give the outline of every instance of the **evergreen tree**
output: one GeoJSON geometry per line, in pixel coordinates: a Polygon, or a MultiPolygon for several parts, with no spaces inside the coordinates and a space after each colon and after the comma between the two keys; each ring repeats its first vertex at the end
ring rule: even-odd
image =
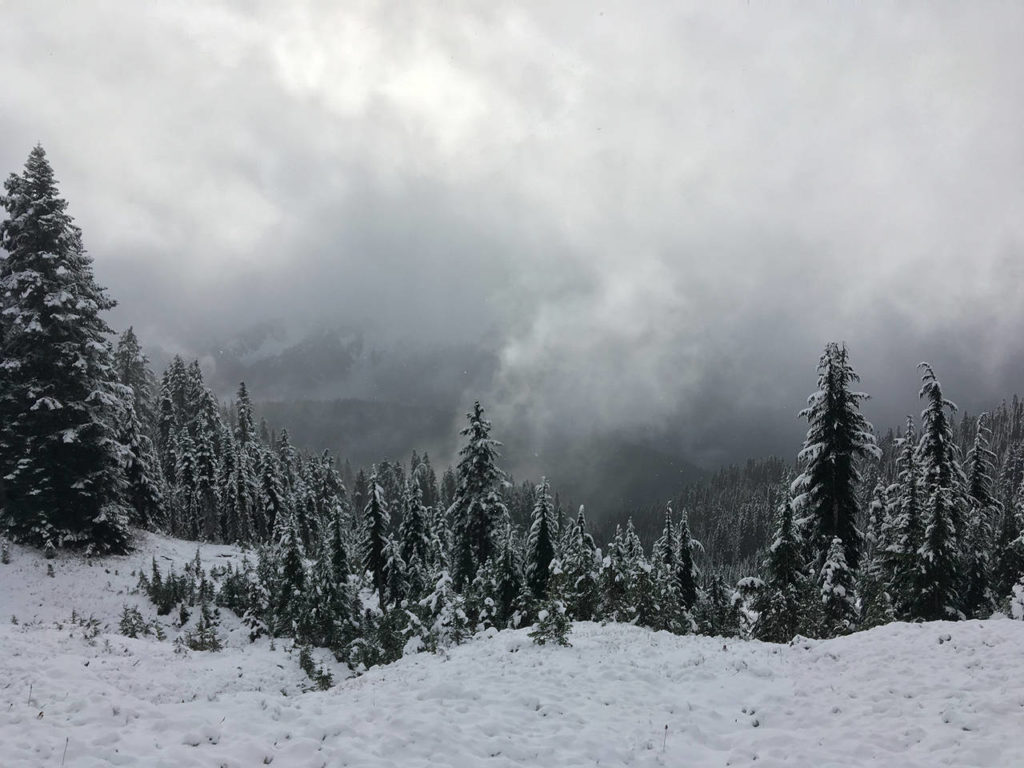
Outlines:
{"type": "Polygon", "coordinates": [[[133,328],[129,327],[119,338],[113,357],[114,370],[120,383],[131,388],[135,413],[146,435],[152,436],[159,420],[155,400],[156,392],[156,381],[147,357],[143,352],[133,328]]]}
{"type": "Polygon", "coordinates": [[[422,486],[415,480],[411,483],[407,483],[403,496],[403,512],[399,530],[399,553],[406,569],[407,585],[411,599],[419,600],[431,582],[432,539],[429,527],[429,510],[424,506],[422,486]]]}
{"type": "Polygon", "coordinates": [[[483,410],[477,400],[472,413],[468,414],[469,426],[459,433],[468,439],[459,455],[457,491],[449,512],[453,522],[456,547],[454,581],[457,589],[461,589],[472,582],[478,568],[493,556],[495,549],[495,535],[509,515],[499,493],[504,481],[504,475],[496,464],[498,442],[490,438],[491,424],[483,417],[483,410]]]}
{"type": "Polygon", "coordinates": [[[536,489],[537,498],[532,514],[526,553],[526,581],[534,597],[539,600],[544,598],[547,593],[550,565],[555,556],[554,533],[555,524],[554,517],[554,509],[547,480],[543,479],[536,489]]]}
{"type": "Polygon", "coordinates": [[[386,580],[385,589],[388,604],[395,606],[401,606],[403,601],[409,593],[406,566],[401,557],[398,544],[390,537],[385,540],[384,555],[384,572],[386,580]]]}
{"type": "Polygon", "coordinates": [[[256,439],[256,433],[252,406],[246,386],[244,381],[239,384],[236,400],[237,426],[235,432],[236,439],[240,446],[246,446],[256,439]]]}
{"type": "Polygon", "coordinates": [[[794,523],[792,503],[788,500],[779,507],[775,539],[769,548],[765,564],[766,582],[755,606],[759,615],[754,626],[754,636],[760,640],[779,643],[789,642],[804,626],[804,607],[807,597],[806,583],[801,558],[801,548],[794,523]]]}
{"type": "Polygon", "coordinates": [[[707,580],[703,592],[694,612],[694,618],[697,630],[702,635],[726,637],[738,637],[741,631],[741,618],[738,603],[732,590],[728,588],[721,574],[714,573],[707,580]]]}
{"type": "Polygon", "coordinates": [[[964,478],[948,412],[955,413],[957,406],[944,398],[940,385],[928,363],[921,363],[924,371],[920,396],[927,403],[922,415],[922,433],[917,449],[917,458],[921,466],[925,529],[919,553],[920,559],[914,615],[925,620],[954,619],[961,615],[962,595],[962,560],[959,538],[963,529],[965,504],[964,478]]]}
{"type": "Polygon", "coordinates": [[[254,526],[257,538],[264,540],[274,531],[277,519],[286,513],[286,501],[281,486],[281,481],[276,459],[273,453],[267,450],[261,450],[258,455],[257,471],[258,475],[255,501],[254,526]]]}
{"type": "Polygon", "coordinates": [[[516,613],[523,613],[525,608],[521,599],[526,585],[523,576],[523,569],[513,529],[507,524],[495,572],[495,584],[493,598],[495,602],[495,625],[501,628],[520,626],[516,613]]]}
{"type": "Polygon", "coordinates": [[[902,619],[912,618],[920,570],[919,551],[923,538],[921,474],[917,456],[915,424],[912,417],[908,417],[905,436],[896,442],[899,452],[896,463],[897,481],[889,490],[889,495],[895,499],[893,508],[882,527],[882,550],[880,554],[880,561],[889,580],[893,607],[896,616],[902,619]]]}
{"type": "Polygon", "coordinates": [[[306,589],[306,572],[301,553],[297,534],[293,521],[287,520],[281,526],[282,534],[278,547],[280,553],[279,560],[279,571],[277,575],[274,615],[274,635],[294,635],[298,632],[301,636],[306,627],[303,622],[307,617],[305,609],[307,604],[306,589]]]}
{"type": "Polygon", "coordinates": [[[698,596],[697,580],[698,576],[697,571],[693,558],[693,546],[700,547],[700,543],[693,540],[689,529],[687,513],[685,509],[681,513],[677,538],[678,544],[678,553],[676,559],[676,580],[682,607],[686,611],[691,611],[696,604],[698,596]]]}
{"type": "Polygon", "coordinates": [[[472,634],[469,620],[466,613],[464,599],[454,588],[453,582],[447,571],[441,571],[430,595],[420,601],[419,606],[425,617],[424,623],[426,630],[423,640],[427,651],[438,651],[462,642],[472,634]]]}
{"type": "Polygon", "coordinates": [[[116,440],[122,446],[121,455],[126,484],[125,499],[132,514],[132,521],[137,525],[149,528],[160,528],[165,522],[163,480],[158,459],[151,441],[138,418],[131,398],[126,398],[122,405],[116,440]]]}
{"type": "Polygon", "coordinates": [[[350,571],[349,549],[345,541],[345,531],[346,527],[344,511],[340,505],[336,505],[330,518],[327,533],[325,537],[327,555],[331,564],[334,580],[340,584],[347,584],[350,571]]]}
{"type": "Polygon", "coordinates": [[[576,521],[569,527],[570,534],[566,542],[563,572],[564,570],[566,610],[572,620],[587,621],[594,619],[599,607],[600,595],[598,579],[598,553],[592,536],[587,532],[584,508],[581,504],[576,521]]]}
{"type": "Polygon", "coordinates": [[[986,617],[990,614],[994,606],[991,584],[992,565],[990,551],[993,538],[993,526],[1000,514],[999,504],[993,492],[996,456],[990,448],[991,431],[988,425],[988,414],[983,413],[978,418],[974,443],[967,457],[965,470],[968,508],[965,526],[964,556],[966,561],[963,609],[968,616],[986,617]]]}
{"type": "Polygon", "coordinates": [[[328,648],[340,656],[354,634],[354,602],[346,581],[338,581],[335,577],[335,568],[328,557],[320,557],[313,563],[304,593],[303,609],[305,614],[301,623],[305,633],[297,640],[317,646],[328,648]]]}
{"type": "Polygon", "coordinates": [[[996,543],[996,552],[992,579],[995,592],[1001,598],[1008,596],[1016,585],[1024,575],[1024,487],[1021,487],[1003,511],[996,543]]]}
{"type": "Polygon", "coordinates": [[[371,572],[374,588],[378,595],[381,607],[386,604],[387,588],[388,529],[390,524],[390,515],[384,496],[384,491],[378,480],[375,468],[369,480],[368,498],[363,515],[363,535],[361,545],[363,570],[371,572]]]}
{"type": "Polygon", "coordinates": [[[818,576],[822,608],[822,623],[819,631],[824,638],[850,633],[855,628],[857,615],[854,588],[855,583],[854,576],[845,559],[845,545],[839,537],[835,537],[829,549],[824,563],[818,576]]]}
{"type": "Polygon", "coordinates": [[[0,497],[5,499],[2,524],[13,536],[42,546],[81,544],[102,552],[125,551],[129,545],[128,512],[123,502],[124,479],[114,427],[120,404],[110,349],[105,339],[111,331],[100,314],[115,305],[93,278],[92,263],[83,248],[81,236],[58,193],[54,176],[43,149],[39,145],[32,150],[21,175],[12,174],[4,184],[6,194],[0,200],[8,216],[0,225],[0,245],[8,254],[0,260],[0,484],[0,497]]]}
{"type": "Polygon", "coordinates": [[[820,570],[835,536],[843,542],[845,563],[855,570],[859,562],[862,537],[856,526],[858,508],[857,489],[860,479],[857,462],[861,458],[880,457],[871,426],[859,411],[860,404],[869,397],[865,394],[851,391],[849,387],[860,379],[849,364],[845,346],[829,342],[818,366],[818,390],[808,398],[808,407],[799,414],[808,420],[809,427],[803,448],[798,456],[805,469],[793,484],[795,508],[803,515],[809,530],[809,542],[815,561],[815,571],[820,570]]]}

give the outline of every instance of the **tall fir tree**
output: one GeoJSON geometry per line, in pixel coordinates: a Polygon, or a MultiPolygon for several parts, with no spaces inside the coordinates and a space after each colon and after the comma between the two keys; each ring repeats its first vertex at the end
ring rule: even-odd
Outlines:
{"type": "Polygon", "coordinates": [[[818,582],[821,600],[821,621],[818,630],[822,637],[833,637],[849,633],[856,627],[857,615],[855,591],[855,578],[845,559],[845,545],[839,537],[834,537],[818,576],[818,582]]]}
{"type": "Polygon", "coordinates": [[[403,495],[403,512],[398,534],[399,542],[399,554],[405,566],[407,587],[411,599],[419,600],[432,584],[431,576],[432,542],[429,511],[423,502],[422,486],[414,479],[412,483],[407,483],[403,495]]]}
{"type": "Polygon", "coordinates": [[[449,511],[452,522],[456,548],[453,577],[456,588],[460,590],[472,583],[478,569],[493,556],[496,548],[496,533],[504,527],[508,513],[501,496],[501,490],[505,481],[504,475],[497,465],[499,443],[490,437],[491,425],[484,417],[484,412],[478,400],[468,415],[469,425],[459,433],[468,440],[460,451],[457,472],[457,489],[449,511]]]}
{"type": "Polygon", "coordinates": [[[808,407],[799,415],[809,421],[809,429],[799,457],[805,468],[793,485],[795,509],[803,516],[803,524],[808,527],[808,541],[814,561],[814,572],[820,571],[834,538],[838,537],[843,542],[845,563],[854,571],[859,564],[862,536],[856,525],[859,506],[857,490],[860,479],[858,464],[859,459],[880,457],[872,427],[858,410],[868,395],[849,389],[859,378],[849,363],[846,347],[833,342],[828,344],[818,366],[818,390],[808,398],[808,407]]]}
{"type": "Polygon", "coordinates": [[[117,431],[117,441],[122,446],[121,457],[126,482],[125,497],[134,524],[151,529],[163,527],[166,521],[162,471],[152,441],[138,418],[132,398],[128,396],[123,400],[117,431]]]}
{"type": "Polygon", "coordinates": [[[962,616],[963,584],[961,540],[965,516],[965,479],[959,460],[959,450],[954,439],[951,417],[956,411],[956,405],[944,398],[940,384],[928,363],[922,363],[923,376],[920,396],[927,404],[921,415],[922,429],[916,455],[921,468],[924,509],[924,534],[919,552],[920,558],[917,591],[914,601],[914,616],[925,620],[954,619],[962,616]]]}
{"type": "Polygon", "coordinates": [[[153,437],[159,420],[156,401],[157,387],[156,379],[150,366],[148,357],[144,353],[133,328],[129,327],[118,339],[113,358],[114,370],[121,384],[131,387],[135,412],[141,426],[147,436],[153,437]]]}
{"type": "Polygon", "coordinates": [[[41,145],[31,150],[22,175],[12,174],[3,185],[6,193],[0,201],[8,216],[0,225],[0,245],[7,254],[0,261],[0,486],[0,499],[4,499],[2,526],[13,536],[41,546],[84,545],[101,552],[122,552],[129,547],[128,511],[123,498],[125,481],[114,424],[121,406],[108,338],[111,331],[101,315],[116,304],[94,280],[91,259],[84,251],[80,231],[67,212],[67,204],[59,195],[53,172],[41,145]]]}
{"type": "Polygon", "coordinates": [[[236,399],[236,406],[237,425],[235,431],[235,436],[240,446],[246,446],[256,439],[256,431],[252,406],[246,385],[244,381],[239,384],[236,399]]]}
{"type": "Polygon", "coordinates": [[[682,607],[686,611],[691,611],[698,601],[698,573],[693,557],[694,546],[701,547],[700,543],[693,540],[689,528],[687,511],[683,509],[680,515],[677,538],[678,546],[678,553],[676,559],[676,580],[682,607]]]}
{"type": "Polygon", "coordinates": [[[964,535],[965,579],[963,609],[968,616],[987,617],[994,608],[994,602],[991,581],[992,564],[991,555],[995,521],[999,520],[1001,509],[994,493],[994,477],[996,457],[990,446],[992,435],[987,412],[978,416],[974,442],[965,461],[966,491],[968,504],[964,535]]]}
{"type": "Polygon", "coordinates": [[[368,498],[363,514],[363,534],[361,544],[362,562],[363,570],[371,573],[373,585],[382,606],[387,603],[387,563],[388,555],[390,516],[383,488],[379,483],[376,467],[368,480],[368,498]]]}
{"type": "Polygon", "coordinates": [[[919,550],[923,539],[921,474],[917,454],[917,439],[915,423],[912,417],[908,416],[905,435],[897,441],[896,481],[888,490],[888,495],[893,498],[892,507],[882,527],[879,560],[889,583],[891,598],[895,615],[902,619],[912,618],[919,578],[920,560],[919,550]]]}
{"type": "Polygon", "coordinates": [[[550,565],[556,554],[555,547],[555,515],[549,484],[545,477],[536,489],[536,500],[531,517],[531,524],[527,540],[526,559],[526,581],[534,597],[539,600],[546,596],[550,574],[550,565]]]}
{"type": "Polygon", "coordinates": [[[579,621],[588,621],[594,619],[598,612],[600,596],[598,577],[598,553],[593,537],[588,533],[584,509],[581,504],[576,520],[569,526],[570,532],[566,543],[563,569],[564,573],[566,609],[571,619],[579,621]]]}
{"type": "Polygon", "coordinates": [[[756,605],[758,617],[754,627],[754,636],[760,640],[778,643],[788,642],[805,627],[804,608],[808,601],[806,582],[801,559],[801,547],[795,525],[791,501],[787,500],[779,507],[775,537],[769,548],[764,565],[766,578],[764,587],[758,597],[756,605]]]}

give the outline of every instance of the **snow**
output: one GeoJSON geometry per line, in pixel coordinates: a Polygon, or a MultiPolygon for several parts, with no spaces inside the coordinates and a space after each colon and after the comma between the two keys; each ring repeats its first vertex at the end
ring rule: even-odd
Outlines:
{"type": "MultiPolygon", "coordinates": [[[[303,692],[310,684],[284,642],[248,644],[244,629],[223,610],[224,651],[175,653],[174,630],[166,616],[169,640],[129,639],[116,633],[123,604],[138,606],[148,621],[156,612],[144,597],[131,594],[140,566],[148,571],[152,557],[180,572],[196,545],[147,534],[135,554],[91,563],[62,556],[52,561],[13,545],[10,564],[0,566],[0,758],[2,766],[231,766],[403,766],[751,766],[1024,766],[1024,742],[1018,737],[1024,711],[1024,689],[1016,674],[1024,641],[1024,623],[1007,620],[895,624],[829,641],[802,641],[786,646],[658,633],[626,625],[575,624],[569,648],[534,645],[523,631],[490,632],[440,655],[419,654],[348,680],[334,667],[337,684],[327,692],[303,692]],[[99,619],[100,635],[70,621],[72,613],[99,619]]],[[[203,545],[200,552],[205,566],[241,558],[235,548],[203,545]]]]}

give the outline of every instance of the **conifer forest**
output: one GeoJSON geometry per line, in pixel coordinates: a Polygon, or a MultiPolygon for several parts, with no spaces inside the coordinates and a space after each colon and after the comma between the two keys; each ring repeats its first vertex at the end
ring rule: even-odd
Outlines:
{"type": "Polygon", "coordinates": [[[0,768],[594,768],[1021,768],[1024,624],[1024,54],[1024,3],[897,3],[441,2],[0,1],[0,8],[0,572],[0,768]]]}
{"type": "MultiPolygon", "coordinates": [[[[931,366],[921,362],[920,415],[880,434],[859,411],[865,395],[844,344],[829,342],[818,363],[816,385],[799,416],[808,423],[806,440],[793,459],[767,458],[724,470],[679,491],[662,509],[623,510],[608,537],[597,539],[584,510],[563,510],[548,479],[512,483],[501,469],[501,445],[480,401],[467,414],[456,464],[435,469],[427,454],[355,468],[293,446],[286,426],[258,421],[244,381],[226,404],[207,387],[199,362],[176,357],[158,377],[131,327],[114,336],[103,315],[115,302],[100,285],[41,145],[5,183],[2,276],[3,302],[3,525],[6,538],[49,550],[71,548],[98,554],[130,551],[133,527],[194,541],[238,544],[251,549],[251,557],[216,596],[246,621],[253,639],[266,634],[329,649],[348,664],[368,666],[397,659],[410,647],[428,649],[459,641],[482,629],[532,627],[564,642],[569,621],[623,622],[661,630],[788,642],[796,636],[832,637],[894,621],[983,618],[1024,599],[1024,405],[1015,397],[978,416],[960,415],[931,366]]],[[[179,575],[161,573],[157,563],[144,579],[154,602],[168,606],[179,575]]]]}

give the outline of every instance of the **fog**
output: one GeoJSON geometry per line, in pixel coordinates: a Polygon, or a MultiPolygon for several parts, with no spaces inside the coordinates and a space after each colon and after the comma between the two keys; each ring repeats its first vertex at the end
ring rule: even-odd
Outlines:
{"type": "Polygon", "coordinates": [[[45,146],[103,283],[120,302],[112,324],[135,327],[157,361],[174,352],[201,357],[212,381],[229,390],[239,372],[262,376],[253,396],[263,400],[365,398],[429,406],[456,419],[479,397],[523,472],[533,472],[551,451],[613,435],[647,443],[706,467],[768,453],[795,454],[803,429],[795,415],[814,386],[816,360],[827,340],[845,340],[871,400],[865,410],[880,428],[917,409],[917,362],[932,361],[951,398],[974,412],[1018,390],[1022,375],[1024,196],[1023,5],[1011,3],[534,3],[8,2],[0,12],[6,32],[0,74],[0,169],[18,170],[36,141],[45,146]],[[255,370],[289,350],[283,364],[255,370]]]}

